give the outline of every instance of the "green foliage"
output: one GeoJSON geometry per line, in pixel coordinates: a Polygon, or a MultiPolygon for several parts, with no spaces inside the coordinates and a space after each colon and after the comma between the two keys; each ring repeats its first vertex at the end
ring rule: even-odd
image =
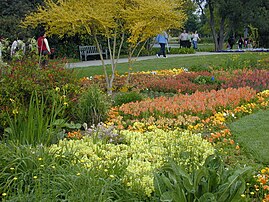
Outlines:
{"type": "Polygon", "coordinates": [[[107,116],[107,113],[110,107],[110,101],[108,95],[102,92],[99,87],[95,85],[91,85],[86,89],[82,92],[82,94],[79,99],[77,105],[73,110],[77,120],[81,123],[85,123],[89,125],[96,124],[105,120],[107,116]]]}
{"type": "Polygon", "coordinates": [[[28,109],[24,109],[22,108],[12,117],[9,115],[8,123],[9,127],[5,129],[4,139],[12,141],[16,143],[21,144],[38,145],[40,144],[45,145],[49,145],[56,142],[64,136],[64,132],[62,129],[65,125],[66,121],[58,119],[59,115],[64,109],[64,105],[57,105],[56,100],[51,105],[49,110],[45,108],[48,104],[44,101],[43,97],[39,101],[36,91],[31,97],[28,109]]]}
{"type": "Polygon", "coordinates": [[[143,100],[143,95],[138,92],[134,91],[130,91],[132,92],[125,92],[117,93],[114,98],[114,104],[115,106],[119,106],[125,103],[134,102],[143,100]]]}
{"type": "MultiPolygon", "coordinates": [[[[0,101],[0,108],[3,113],[0,114],[0,124],[2,128],[8,127],[7,120],[6,112],[8,112],[10,116],[15,114],[15,113],[19,112],[20,108],[27,108],[30,102],[31,96],[33,91],[36,91],[39,98],[41,101],[41,94],[48,105],[44,108],[49,109],[52,103],[55,101],[58,103],[64,104],[66,109],[69,110],[73,107],[73,100],[79,93],[79,87],[78,81],[72,71],[63,68],[64,64],[63,61],[54,62],[50,61],[48,68],[44,69],[37,69],[37,61],[32,58],[26,59],[22,61],[15,61],[11,63],[7,66],[2,68],[0,72],[1,76],[0,83],[0,90],[1,94],[0,101]]],[[[68,116],[73,117],[69,114],[61,114],[64,116],[68,116]]],[[[66,111],[62,111],[62,113],[68,112],[66,111]]]]}
{"type": "Polygon", "coordinates": [[[9,38],[12,40],[14,40],[20,35],[24,37],[32,37],[31,34],[32,34],[32,30],[26,29],[21,28],[19,25],[20,25],[20,21],[23,19],[26,14],[34,10],[37,3],[40,3],[44,0],[35,0],[34,3],[32,1],[28,0],[22,1],[18,0],[15,0],[11,1],[1,1],[0,4],[1,9],[0,14],[1,18],[0,19],[0,36],[2,36],[5,38],[9,38]]]}
{"type": "Polygon", "coordinates": [[[118,200],[125,201],[140,201],[139,197],[137,198],[137,193],[130,190],[123,185],[119,180],[116,175],[113,176],[106,172],[101,171],[95,168],[92,169],[86,168],[82,160],[77,158],[70,150],[63,152],[51,152],[48,148],[40,146],[39,147],[25,146],[19,146],[11,144],[6,144],[0,143],[0,165],[1,169],[0,176],[0,200],[16,202],[27,201],[31,202],[42,201],[48,201],[52,202],[61,201],[114,201],[118,200]]]}
{"type": "Polygon", "coordinates": [[[196,77],[193,82],[199,84],[216,84],[214,83],[220,84],[221,82],[217,80],[216,80],[214,76],[206,76],[200,75],[196,77]]]}
{"type": "Polygon", "coordinates": [[[154,179],[155,193],[158,198],[162,201],[173,201],[190,202],[194,201],[205,202],[222,202],[231,201],[235,202],[241,200],[241,195],[245,189],[245,183],[244,176],[249,170],[250,172],[250,167],[240,168],[233,170],[225,167],[221,157],[213,155],[207,158],[204,165],[200,169],[195,170],[194,169],[192,173],[188,173],[185,169],[173,162],[168,163],[167,165],[163,167],[160,173],[156,174],[154,179]]]}

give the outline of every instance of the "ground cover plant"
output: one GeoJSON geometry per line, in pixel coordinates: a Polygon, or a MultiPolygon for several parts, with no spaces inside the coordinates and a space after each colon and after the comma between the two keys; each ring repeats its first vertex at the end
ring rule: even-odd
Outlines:
{"type": "MultiPolygon", "coordinates": [[[[182,68],[172,68],[168,70],[132,73],[130,83],[126,85],[126,75],[119,76],[113,97],[107,97],[102,82],[102,76],[76,79],[75,75],[70,74],[70,70],[60,69],[61,77],[48,83],[48,79],[56,77],[59,73],[58,69],[31,69],[35,74],[38,82],[31,81],[31,85],[37,85],[36,89],[43,89],[44,94],[36,94],[32,90],[23,91],[19,84],[23,84],[26,76],[17,83],[11,79],[15,92],[20,93],[18,100],[15,95],[1,94],[1,106],[5,112],[1,119],[3,130],[0,145],[0,200],[5,201],[148,201],[264,201],[268,200],[268,163],[265,158],[259,158],[249,148],[252,142],[247,142],[233,125],[242,129],[255,119],[261,119],[266,123],[269,104],[268,77],[268,70],[265,59],[256,62],[253,57],[253,62],[257,67],[251,65],[235,67],[237,63],[227,66],[212,66],[201,71],[182,68]],[[173,84],[170,92],[168,86],[160,89],[157,84],[149,90],[143,86],[151,82],[169,79],[184,80],[192,90],[188,91],[173,84]],[[44,111],[44,118],[35,122],[27,115],[37,115],[44,111]],[[56,140],[47,143],[50,129],[56,140]],[[21,123],[28,129],[22,134],[18,134],[22,128],[21,123]],[[21,101],[25,92],[29,101],[21,101]],[[59,79],[64,82],[64,88],[57,83],[59,79]],[[41,128],[38,133],[31,129],[41,128]],[[52,113],[54,109],[59,109],[56,114],[52,113]],[[53,109],[54,100],[58,106],[53,109]],[[41,82],[39,75],[45,78],[41,82]],[[152,97],[149,91],[156,93],[152,97]],[[115,100],[113,108],[111,101],[115,100]],[[236,123],[242,120],[241,124],[236,123]]],[[[262,131],[266,131],[268,124],[262,124],[260,137],[264,137],[262,131]]],[[[1,87],[2,93],[11,87],[7,84],[1,87]]],[[[1,75],[5,78],[13,74],[6,71],[1,75]]],[[[21,71],[30,71],[29,69],[21,67],[21,71]]],[[[249,132],[248,136],[254,136],[254,132],[249,132]]],[[[264,155],[268,149],[263,147],[264,155]]]]}

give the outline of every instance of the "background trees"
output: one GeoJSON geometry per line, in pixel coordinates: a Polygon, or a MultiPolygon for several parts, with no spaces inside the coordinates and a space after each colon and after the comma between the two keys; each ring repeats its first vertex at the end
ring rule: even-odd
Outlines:
{"type": "MultiPolygon", "coordinates": [[[[216,50],[220,50],[230,34],[239,35],[243,35],[244,29],[250,25],[258,29],[259,37],[259,43],[261,47],[269,47],[269,21],[267,20],[269,17],[269,1],[265,0],[258,0],[254,1],[248,0],[184,0],[184,5],[180,8],[185,10],[189,20],[182,22],[184,24],[184,28],[192,31],[201,27],[201,26],[207,24],[198,32],[202,34],[211,35],[216,46],[216,50]],[[196,8],[199,8],[200,12],[200,16],[194,13],[196,8]]],[[[19,24],[26,14],[35,11],[38,5],[44,5],[44,0],[2,0],[0,3],[1,10],[0,11],[0,36],[12,40],[14,40],[19,34],[27,38],[33,36],[37,37],[38,30],[20,28],[19,24]]],[[[49,41],[53,40],[53,44],[57,44],[57,50],[62,51],[67,51],[66,56],[73,57],[77,56],[74,54],[75,48],[78,44],[88,44],[93,42],[92,38],[81,33],[73,38],[65,35],[60,40],[57,36],[53,36],[49,41]],[[70,47],[67,42],[79,43],[70,47]]],[[[170,33],[177,37],[179,30],[171,30],[170,33]]],[[[125,45],[123,49],[127,51],[127,47],[125,45]]],[[[132,3],[137,1],[128,1],[132,3]]],[[[160,8],[157,12],[159,13],[160,8]]]]}
{"type": "Polygon", "coordinates": [[[268,19],[269,15],[269,2],[265,0],[252,1],[250,0],[193,0],[197,5],[201,11],[201,17],[206,20],[210,28],[212,35],[213,40],[215,44],[215,49],[219,50],[223,49],[223,45],[225,41],[229,35],[233,35],[237,36],[239,35],[243,36],[244,29],[251,24],[259,30],[260,40],[260,44],[263,46],[268,47],[269,43],[268,31],[269,23],[266,19],[268,19]]]}
{"type": "Polygon", "coordinates": [[[30,30],[24,29],[19,26],[21,19],[27,14],[33,11],[38,4],[42,4],[43,0],[1,0],[0,3],[0,36],[13,40],[20,35],[24,37],[30,37],[34,34],[34,30],[30,30]]]}

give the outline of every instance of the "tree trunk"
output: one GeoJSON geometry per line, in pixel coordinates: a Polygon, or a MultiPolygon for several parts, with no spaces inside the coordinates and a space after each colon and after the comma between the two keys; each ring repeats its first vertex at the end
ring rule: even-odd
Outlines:
{"type": "Polygon", "coordinates": [[[225,22],[226,18],[225,17],[221,17],[221,20],[219,28],[219,32],[216,31],[215,21],[214,12],[213,4],[210,0],[208,3],[209,7],[210,17],[209,22],[213,38],[215,46],[215,51],[219,51],[223,49],[223,46],[225,37],[224,32],[225,26],[225,22]]]}

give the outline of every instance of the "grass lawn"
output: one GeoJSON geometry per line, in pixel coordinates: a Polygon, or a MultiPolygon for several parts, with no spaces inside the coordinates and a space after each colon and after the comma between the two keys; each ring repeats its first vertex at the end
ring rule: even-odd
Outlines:
{"type": "Polygon", "coordinates": [[[266,111],[261,111],[244,117],[235,122],[233,122],[230,126],[232,133],[235,137],[236,141],[240,144],[242,148],[249,158],[253,158],[260,163],[267,165],[269,164],[269,110],[264,110],[266,111]]]}
{"type": "MultiPolygon", "coordinates": [[[[206,69],[211,66],[222,66],[226,67],[230,65],[244,65],[245,63],[252,64],[256,64],[258,60],[268,57],[269,53],[253,53],[245,52],[247,53],[233,54],[224,54],[216,55],[200,56],[176,57],[172,57],[165,59],[157,59],[159,58],[149,60],[139,61],[135,62],[133,66],[133,72],[144,71],[148,71],[164,69],[179,68],[183,67],[191,70],[196,69],[206,69]]],[[[102,66],[90,66],[92,67],[75,68],[75,72],[77,73],[78,77],[82,77],[86,76],[87,77],[96,75],[100,75],[104,73],[102,66]]],[[[123,74],[128,72],[128,63],[122,63],[118,64],[116,70],[119,74],[123,74]]],[[[109,64],[107,70],[110,75],[111,69],[109,64]]]]}

